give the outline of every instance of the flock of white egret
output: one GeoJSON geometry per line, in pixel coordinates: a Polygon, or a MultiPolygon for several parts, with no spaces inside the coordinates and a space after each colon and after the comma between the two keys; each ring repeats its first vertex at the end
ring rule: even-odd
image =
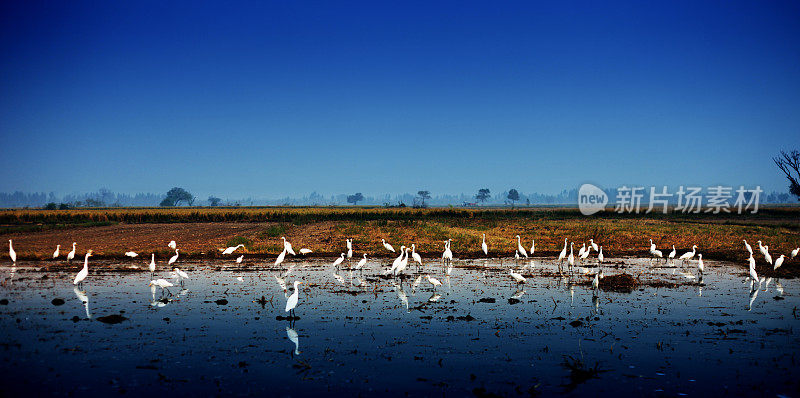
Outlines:
{"type": "MultiPolygon", "coordinates": [[[[596,252],[598,269],[592,281],[592,287],[595,292],[599,287],[599,280],[603,278],[603,273],[599,266],[604,262],[603,247],[590,238],[588,243],[583,243],[576,256],[574,252],[574,243],[565,238],[564,245],[557,258],[560,273],[565,261],[571,272],[572,267],[587,261],[592,251],[596,252]]],[[[190,278],[186,272],[173,266],[180,256],[176,241],[172,240],[166,246],[175,251],[175,255],[171,256],[167,263],[167,268],[172,267],[171,276],[175,283],[163,278],[155,278],[156,267],[155,254],[151,254],[151,259],[148,265],[151,276],[149,284],[153,289],[159,288],[171,295],[168,289],[178,283],[183,286],[185,280],[190,278]]],[[[421,268],[424,260],[416,250],[416,245],[412,243],[410,247],[401,244],[399,256],[393,260],[391,267],[382,272],[383,276],[397,277],[403,275],[409,263],[409,258],[421,268]]],[[[299,280],[294,281],[292,294],[288,295],[288,286],[283,278],[274,277],[286,294],[287,301],[285,311],[294,317],[294,312],[299,300],[299,280]]],[[[751,245],[743,240],[748,256],[751,289],[757,289],[761,283],[755,268],[756,263],[751,245]]],[[[697,245],[693,245],[691,250],[680,255],[677,259],[684,263],[698,257],[696,264],[699,274],[699,280],[702,281],[704,266],[702,254],[697,252],[697,245]]],[[[514,256],[515,259],[528,258],[535,253],[535,240],[531,240],[531,245],[529,251],[523,244],[520,235],[515,235],[517,245],[514,256]]],[[[758,240],[758,248],[767,263],[772,264],[775,270],[781,266],[787,256],[782,254],[773,261],[768,247],[758,240]]],[[[675,263],[677,253],[674,244],[666,259],[651,238],[649,253],[656,259],[675,263]]],[[[447,266],[444,272],[449,276],[452,270],[453,253],[451,249],[452,240],[448,239],[444,244],[441,262],[447,266]]],[[[75,277],[73,283],[77,288],[81,288],[88,275],[88,262],[93,250],[88,250],[85,254],[83,266],[75,277]]],[[[352,239],[346,239],[346,250],[331,265],[337,270],[346,260],[350,261],[354,253],[352,239]]],[[[296,255],[291,243],[282,236],[283,249],[274,262],[275,266],[281,265],[287,255],[296,255]]],[[[509,275],[518,284],[526,283],[526,279],[522,273],[527,264],[517,271],[510,267],[509,275]]],[[[442,283],[426,272],[423,277],[435,290],[442,283]]],[[[229,255],[244,247],[243,243],[220,250],[223,255],[229,255]]],[[[350,262],[350,270],[361,270],[367,262],[367,252],[354,267],[350,262]]],[[[13,246],[13,241],[9,239],[9,253],[12,263],[16,263],[17,256],[13,246]]],[[[73,242],[72,249],[66,256],[68,262],[75,258],[77,242],[73,242]]],[[[384,239],[380,240],[385,250],[396,253],[395,248],[384,239]]],[[[487,257],[489,252],[484,233],[480,249],[487,257]]],[[[800,251],[800,246],[789,253],[788,258],[794,259],[800,251]]],[[[60,245],[59,244],[53,254],[53,260],[60,257],[60,245]]],[[[123,254],[134,259],[139,253],[128,251],[123,254]]],[[[298,251],[303,255],[313,253],[310,249],[302,248],[298,251]]],[[[414,282],[415,288],[421,282],[423,275],[419,275],[414,282]]],[[[236,258],[237,265],[242,262],[244,254],[236,258]]],[[[288,276],[291,267],[284,275],[288,276]]]]}

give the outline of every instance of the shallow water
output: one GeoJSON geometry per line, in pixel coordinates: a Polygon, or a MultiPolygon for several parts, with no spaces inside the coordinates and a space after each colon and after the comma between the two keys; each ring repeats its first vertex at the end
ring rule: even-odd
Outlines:
{"type": "Polygon", "coordinates": [[[285,282],[302,281],[296,321],[284,319],[285,296],[274,277],[287,269],[261,266],[251,270],[237,269],[229,262],[189,262],[178,264],[191,274],[184,287],[170,288],[172,294],[148,288],[149,272],[127,270],[128,264],[94,264],[82,292],[71,285],[74,272],[42,271],[40,262],[0,270],[5,279],[0,294],[0,329],[2,336],[2,388],[8,395],[35,392],[62,394],[148,393],[309,395],[315,393],[389,393],[395,395],[470,395],[483,392],[513,395],[533,393],[576,395],[621,393],[651,396],[722,394],[758,396],[797,395],[800,382],[796,356],[800,336],[798,280],[768,280],[752,295],[745,268],[707,260],[703,286],[697,285],[695,269],[622,258],[620,264],[604,267],[605,276],[623,272],[641,276],[641,280],[679,283],[678,287],[658,288],[644,285],[629,293],[601,291],[595,298],[589,285],[594,269],[578,270],[572,278],[558,277],[554,263],[538,260],[522,273],[530,278],[518,287],[507,272],[523,265],[512,260],[457,261],[448,279],[441,264],[426,265],[426,271],[444,283],[435,291],[424,279],[415,290],[412,285],[419,271],[410,266],[411,276],[401,282],[377,277],[387,263],[369,262],[363,272],[334,271],[329,262],[296,262],[285,282]],[[127,318],[116,324],[103,323],[99,318],[117,314],[127,318]],[[584,364],[574,371],[564,364],[577,360],[584,364]]]}

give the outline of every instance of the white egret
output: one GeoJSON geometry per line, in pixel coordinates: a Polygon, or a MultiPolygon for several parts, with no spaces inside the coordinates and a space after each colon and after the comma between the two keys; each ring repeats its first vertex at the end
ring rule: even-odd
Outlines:
{"type": "Polygon", "coordinates": [[[654,258],[663,258],[663,254],[662,251],[656,249],[656,250],[651,251],[651,255],[652,254],[654,258]]]}
{"type": "Polygon", "coordinates": [[[340,257],[336,259],[333,263],[333,267],[336,268],[344,261],[345,257],[345,253],[341,253],[340,257]]]}
{"type": "Polygon", "coordinates": [[[481,245],[481,249],[484,253],[484,254],[488,256],[488,247],[486,241],[486,237],[485,239],[486,234],[484,232],[483,235],[483,240],[481,245]]]}
{"type": "Polygon", "coordinates": [[[758,240],[760,241],[757,241],[759,248],[759,250],[762,255],[766,255],[767,252],[766,251],[765,246],[762,245],[762,241],[758,240]]]}
{"type": "Polygon", "coordinates": [[[704,272],[704,264],[702,258],[702,253],[699,253],[698,256],[698,263],[697,265],[701,278],[704,272]]]}
{"type": "Polygon", "coordinates": [[[586,250],[586,245],[584,242],[582,246],[579,250],[578,253],[578,258],[583,258],[583,256],[587,249],[586,250]]]}
{"type": "Polygon", "coordinates": [[[284,247],[286,252],[293,255],[297,255],[296,254],[292,248],[292,246],[290,242],[283,237],[281,238],[283,241],[284,247]]]}
{"type": "Polygon", "coordinates": [[[697,247],[698,246],[694,245],[692,247],[692,251],[690,252],[686,252],[678,258],[684,262],[685,262],[692,259],[695,256],[697,247]]]}
{"type": "Polygon", "coordinates": [[[239,248],[244,246],[243,244],[239,244],[236,246],[228,247],[220,254],[224,255],[228,255],[231,254],[239,248]]]}
{"type": "Polygon", "coordinates": [[[417,253],[415,251],[415,244],[412,243],[412,249],[411,258],[421,266],[422,266],[422,260],[421,256],[417,253]]]}
{"type": "Polygon", "coordinates": [[[176,267],[173,271],[176,275],[182,287],[184,283],[184,279],[189,279],[189,277],[187,273],[183,271],[176,267]]]}
{"type": "Polygon", "coordinates": [[[351,239],[347,239],[346,241],[347,253],[347,258],[349,261],[352,257],[353,253],[352,245],[352,241],[351,239]]]}
{"type": "Polygon", "coordinates": [[[569,267],[570,267],[574,266],[575,262],[574,253],[573,248],[574,242],[570,242],[570,252],[567,260],[569,267]]]}
{"type": "Polygon", "coordinates": [[[443,253],[442,260],[447,261],[449,262],[453,260],[453,256],[452,252],[450,248],[450,239],[447,240],[449,241],[445,241],[445,249],[443,253]]]}
{"type": "Polygon", "coordinates": [[[294,317],[294,310],[298,304],[299,294],[299,285],[303,282],[299,281],[294,281],[294,290],[291,296],[288,297],[285,309],[285,312],[290,312],[290,316],[294,317]]]}
{"type": "Polygon", "coordinates": [[[306,248],[301,248],[299,251],[299,252],[301,255],[305,255],[313,252],[311,251],[313,250],[306,248]]]}
{"type": "Polygon", "coordinates": [[[589,246],[580,257],[580,258],[582,261],[586,259],[590,254],[591,250],[591,246],[589,246]]]}
{"type": "Polygon", "coordinates": [[[519,284],[525,283],[526,282],[526,278],[524,278],[521,274],[517,273],[512,270],[509,270],[509,275],[519,284]]]}
{"type": "Polygon", "coordinates": [[[167,291],[171,297],[172,295],[171,291],[167,288],[174,286],[174,284],[164,279],[159,279],[155,280],[151,280],[150,284],[148,285],[158,287],[162,289],[162,292],[167,291]]]}
{"type": "Polygon", "coordinates": [[[520,255],[526,257],[524,258],[528,258],[528,255],[525,249],[522,245],[521,243],[521,239],[519,235],[516,235],[516,237],[518,241],[518,246],[517,250],[520,254],[520,255]]]}
{"type": "Polygon", "coordinates": [[[773,260],[769,252],[768,251],[769,247],[767,246],[765,246],[764,255],[764,257],[767,263],[768,263],[771,265],[773,264],[773,260]]]}
{"type": "Polygon", "coordinates": [[[400,255],[393,261],[392,266],[389,271],[385,273],[385,275],[392,274],[393,274],[396,269],[400,264],[401,263],[404,256],[404,252],[405,246],[401,246],[400,253],[400,255]]]}
{"type": "Polygon", "coordinates": [[[748,244],[746,240],[743,240],[745,247],[746,251],[751,255],[753,254],[752,248],[750,244],[748,244]]]}
{"type": "Polygon", "coordinates": [[[796,248],[797,249],[792,250],[790,256],[792,259],[796,257],[800,251],[800,247],[796,248]]]}
{"type": "Polygon", "coordinates": [[[72,250],[68,253],[67,257],[67,261],[70,262],[75,257],[76,253],[76,242],[73,242],[72,246],[72,250]]]}
{"type": "Polygon", "coordinates": [[[151,261],[148,266],[151,273],[151,278],[153,277],[155,270],[156,266],[154,257],[154,253],[152,253],[151,256],[151,261]]]}
{"type": "Polygon", "coordinates": [[[532,239],[532,245],[530,251],[530,256],[533,257],[535,250],[535,239],[532,239]]]}
{"type": "Polygon", "coordinates": [[[752,255],[751,255],[748,260],[749,260],[749,274],[752,281],[758,281],[758,277],[757,273],[755,269],[755,264],[756,266],[755,260],[752,255]]]}
{"type": "Polygon", "coordinates": [[[15,250],[13,248],[12,240],[9,240],[9,254],[13,264],[14,263],[15,263],[17,258],[15,250]]]}
{"type": "Polygon", "coordinates": [[[74,285],[78,285],[82,288],[82,283],[86,278],[88,275],[88,259],[92,254],[92,250],[88,250],[88,251],[85,256],[84,266],[83,267],[78,273],[75,278],[73,282],[74,285]]]}
{"type": "Polygon", "coordinates": [[[243,260],[244,256],[245,255],[240,255],[240,256],[236,258],[236,264],[241,264],[243,260]]]}
{"type": "Polygon", "coordinates": [[[176,242],[177,241],[173,240],[168,243],[168,247],[174,250],[177,248],[176,242]]]}
{"type": "Polygon", "coordinates": [[[381,239],[383,245],[388,251],[395,252],[395,250],[392,246],[392,245],[386,242],[385,239],[381,239]]]}
{"type": "Polygon", "coordinates": [[[442,285],[440,281],[437,279],[430,277],[430,275],[426,275],[426,278],[429,283],[433,286],[434,290],[439,286],[441,286],[442,285]]]}
{"type": "Polygon", "coordinates": [[[774,270],[778,269],[782,264],[784,261],[785,256],[781,254],[779,258],[775,260],[774,265],[774,270]]]}
{"type": "Polygon", "coordinates": [[[55,259],[59,256],[60,252],[60,243],[55,250],[53,254],[53,259],[55,259]]]}
{"type": "Polygon", "coordinates": [[[602,246],[599,246],[598,261],[599,263],[603,263],[604,261],[604,256],[602,250],[602,246]]]}
{"type": "Polygon", "coordinates": [[[138,253],[132,251],[128,251],[123,254],[128,257],[134,258],[138,256],[138,253]]]}
{"type": "Polygon", "coordinates": [[[360,269],[366,264],[367,260],[367,254],[365,253],[364,252],[363,257],[356,265],[355,269],[360,269]]]}
{"type": "Polygon", "coordinates": [[[396,276],[403,273],[408,263],[408,248],[403,248],[403,252],[405,255],[396,269],[395,268],[394,275],[396,276]]]}
{"type": "Polygon", "coordinates": [[[676,255],[676,250],[674,245],[672,245],[672,251],[669,253],[668,258],[670,260],[674,260],[676,255]]]}
{"type": "Polygon", "coordinates": [[[656,244],[654,244],[652,239],[649,239],[650,245],[650,250],[651,252],[656,249],[656,244]]]}
{"type": "Polygon", "coordinates": [[[590,239],[590,244],[592,248],[596,251],[600,251],[599,250],[597,243],[594,242],[593,239],[590,239]]]}
{"type": "Polygon", "coordinates": [[[565,238],[565,241],[564,246],[562,250],[559,255],[558,259],[559,263],[564,262],[562,261],[566,258],[567,244],[567,238],[565,238]]]}
{"type": "Polygon", "coordinates": [[[280,265],[284,260],[285,256],[287,252],[285,246],[284,249],[278,256],[275,261],[274,265],[280,265]]]}
{"type": "Polygon", "coordinates": [[[169,259],[168,262],[168,266],[170,266],[176,262],[179,256],[178,249],[175,249],[176,254],[169,259]]]}

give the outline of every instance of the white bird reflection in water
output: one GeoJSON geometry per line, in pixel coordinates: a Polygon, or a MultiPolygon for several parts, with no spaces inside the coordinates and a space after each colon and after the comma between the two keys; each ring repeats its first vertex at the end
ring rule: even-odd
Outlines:
{"type": "Polygon", "coordinates": [[[775,287],[777,292],[779,296],[783,296],[784,292],[784,289],[782,285],[779,280],[776,279],[775,283],[775,287]]]}
{"type": "Polygon", "coordinates": [[[523,289],[525,288],[521,288],[517,290],[514,293],[511,297],[513,299],[519,299],[527,292],[523,289]]]}
{"type": "Polygon", "coordinates": [[[749,304],[748,307],[748,311],[751,311],[753,303],[755,300],[758,294],[759,289],[757,288],[755,289],[751,289],[750,296],[749,304]]]}
{"type": "Polygon", "coordinates": [[[399,286],[398,284],[393,282],[393,286],[401,302],[405,307],[408,313],[409,309],[409,304],[407,295],[400,284],[399,286]]]}
{"type": "Polygon", "coordinates": [[[599,312],[599,302],[600,298],[596,295],[593,295],[592,298],[592,304],[593,308],[592,309],[592,313],[593,315],[597,315],[599,312]]]}
{"type": "Polygon", "coordinates": [[[300,355],[299,346],[299,336],[297,332],[292,328],[290,327],[286,327],[287,338],[295,345],[294,355],[300,355]]]}
{"type": "Polygon", "coordinates": [[[333,271],[332,275],[338,283],[339,282],[341,285],[345,285],[345,282],[343,277],[339,275],[334,272],[333,271]]]}
{"type": "Polygon", "coordinates": [[[418,275],[412,284],[412,294],[413,296],[416,292],[417,287],[418,287],[421,282],[422,278],[422,275],[418,275]]]}
{"type": "Polygon", "coordinates": [[[77,298],[81,301],[85,308],[86,315],[88,319],[92,319],[92,317],[89,310],[89,300],[87,295],[82,291],[78,289],[79,288],[75,286],[73,290],[77,298]]]}
{"type": "Polygon", "coordinates": [[[428,302],[437,302],[441,297],[442,296],[437,293],[434,293],[428,300],[428,302]]]}

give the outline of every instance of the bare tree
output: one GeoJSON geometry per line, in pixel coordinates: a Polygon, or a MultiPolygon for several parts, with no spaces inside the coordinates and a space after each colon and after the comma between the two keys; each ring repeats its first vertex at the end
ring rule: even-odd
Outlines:
{"type": "Polygon", "coordinates": [[[773,160],[778,167],[783,171],[789,181],[789,189],[791,194],[795,196],[800,200],[800,151],[796,150],[789,152],[781,151],[781,156],[772,158],[773,160]]]}

